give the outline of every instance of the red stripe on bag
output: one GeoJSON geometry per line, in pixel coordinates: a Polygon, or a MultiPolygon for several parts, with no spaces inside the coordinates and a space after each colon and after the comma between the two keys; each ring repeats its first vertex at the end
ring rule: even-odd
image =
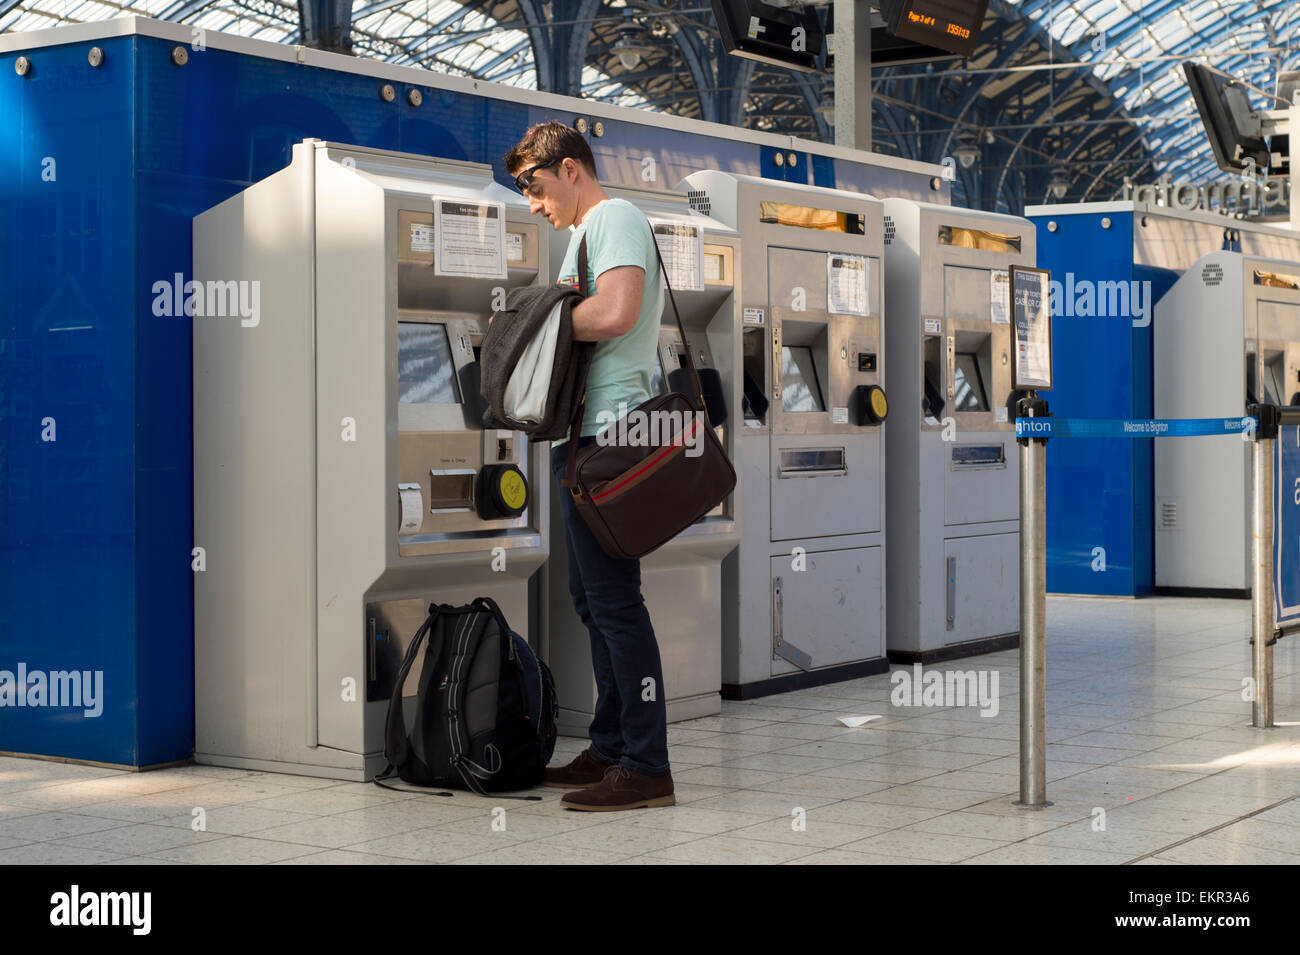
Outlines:
{"type": "Polygon", "coordinates": [[[701,425],[697,417],[689,433],[683,433],[680,439],[675,441],[669,446],[650,459],[645,465],[616,485],[603,491],[597,495],[592,495],[592,501],[601,500],[613,494],[630,482],[635,480],[647,471],[656,467],[663,458],[674,453],[679,448],[684,447],[686,438],[694,435],[701,425]]]}

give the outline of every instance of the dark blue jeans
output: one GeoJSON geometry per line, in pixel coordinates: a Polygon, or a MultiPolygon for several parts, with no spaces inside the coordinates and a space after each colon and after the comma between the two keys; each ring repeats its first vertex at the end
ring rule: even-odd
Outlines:
{"type": "MultiPolygon", "coordinates": [[[[640,561],[614,558],[606,554],[575,507],[569,490],[561,486],[558,493],[565,530],[570,589],[576,612],[589,633],[597,696],[594,717],[589,730],[592,753],[598,758],[650,776],[669,773],[667,745],[666,709],[660,653],[650,619],[640,591],[640,561]],[[653,679],[653,699],[644,701],[646,677],[653,679]]],[[[551,463],[557,484],[563,479],[569,443],[563,442],[552,446],[551,463]]],[[[580,448],[595,439],[581,438],[580,448]]]]}

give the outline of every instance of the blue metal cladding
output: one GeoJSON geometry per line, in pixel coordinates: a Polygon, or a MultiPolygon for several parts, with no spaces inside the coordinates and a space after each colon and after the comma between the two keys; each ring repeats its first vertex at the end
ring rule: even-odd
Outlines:
{"type": "MultiPolygon", "coordinates": [[[[38,753],[130,764],[140,762],[139,725],[142,716],[137,631],[153,627],[183,635],[190,629],[190,618],[169,619],[167,608],[138,617],[136,556],[140,545],[135,469],[137,458],[137,373],[142,370],[135,337],[136,209],[131,180],[134,117],[130,41],[103,43],[109,55],[98,72],[88,66],[85,46],[44,49],[26,78],[14,74],[16,54],[0,56],[0,219],[4,223],[0,269],[0,510],[0,671],[0,695],[0,750],[38,753]],[[60,701],[20,698],[15,685],[19,672],[90,672],[89,696],[79,706],[19,705],[60,701]]],[[[181,685],[161,688],[176,699],[188,693],[187,647],[178,650],[175,674],[181,685]]],[[[191,715],[177,727],[162,727],[164,734],[192,735],[191,715]]]]}
{"type": "MultiPolygon", "coordinates": [[[[1150,317],[1155,303],[1174,281],[1171,273],[1135,266],[1132,213],[1031,216],[1038,230],[1038,266],[1051,270],[1054,283],[1060,283],[1060,305],[1054,304],[1053,340],[1054,388],[1048,397],[1053,415],[1060,417],[1144,419],[1153,415],[1150,317]],[[1110,302],[1130,301],[1127,310],[1102,306],[1104,283],[1124,283],[1131,292],[1135,283],[1146,313],[1140,315],[1127,295],[1110,302]],[[1101,219],[1110,218],[1110,229],[1103,228],[1101,219]],[[1048,221],[1057,223],[1055,233],[1047,228],[1048,221]]],[[[1151,593],[1154,581],[1153,442],[1122,439],[1067,439],[1050,442],[1047,449],[1047,589],[1054,593],[1136,596],[1151,593]]]]}

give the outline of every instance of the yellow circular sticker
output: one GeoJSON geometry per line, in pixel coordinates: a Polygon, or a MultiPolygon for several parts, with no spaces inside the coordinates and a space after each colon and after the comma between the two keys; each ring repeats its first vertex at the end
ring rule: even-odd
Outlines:
{"type": "Polygon", "coordinates": [[[516,470],[511,469],[504,472],[499,478],[499,487],[502,500],[510,509],[520,509],[524,507],[527,499],[527,487],[522,474],[516,470]]]}
{"type": "Polygon", "coordinates": [[[872,408],[874,412],[879,418],[884,419],[888,411],[888,407],[886,395],[882,389],[878,388],[872,392],[871,399],[872,408]]]}

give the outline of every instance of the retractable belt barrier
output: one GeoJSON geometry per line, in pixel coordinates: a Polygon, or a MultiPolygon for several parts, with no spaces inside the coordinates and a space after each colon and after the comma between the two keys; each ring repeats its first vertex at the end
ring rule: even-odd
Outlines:
{"type": "Polygon", "coordinates": [[[1017,438],[1051,439],[1056,438],[1124,438],[1189,437],[1252,433],[1258,428],[1258,418],[1250,416],[1241,417],[1180,419],[1080,419],[1045,417],[1018,417],[1015,421],[1017,438]]]}
{"type": "MultiPolygon", "coordinates": [[[[1040,402],[1041,415],[1015,418],[1016,436],[1026,456],[1050,440],[1065,438],[1145,438],[1238,435],[1252,444],[1252,565],[1253,725],[1260,728],[1273,727],[1273,646],[1279,636],[1300,629],[1300,549],[1276,537],[1275,521],[1300,523],[1300,497],[1300,410],[1267,405],[1249,405],[1247,415],[1188,419],[1102,419],[1056,418],[1047,413],[1046,402],[1040,402]],[[1279,435],[1285,436],[1282,453],[1278,455],[1279,435]]],[[[1022,468],[1022,493],[1038,504],[1045,491],[1042,469],[1031,465],[1022,468]]],[[[1031,566],[1042,559],[1037,539],[1022,533],[1022,561],[1031,566]]]]}

